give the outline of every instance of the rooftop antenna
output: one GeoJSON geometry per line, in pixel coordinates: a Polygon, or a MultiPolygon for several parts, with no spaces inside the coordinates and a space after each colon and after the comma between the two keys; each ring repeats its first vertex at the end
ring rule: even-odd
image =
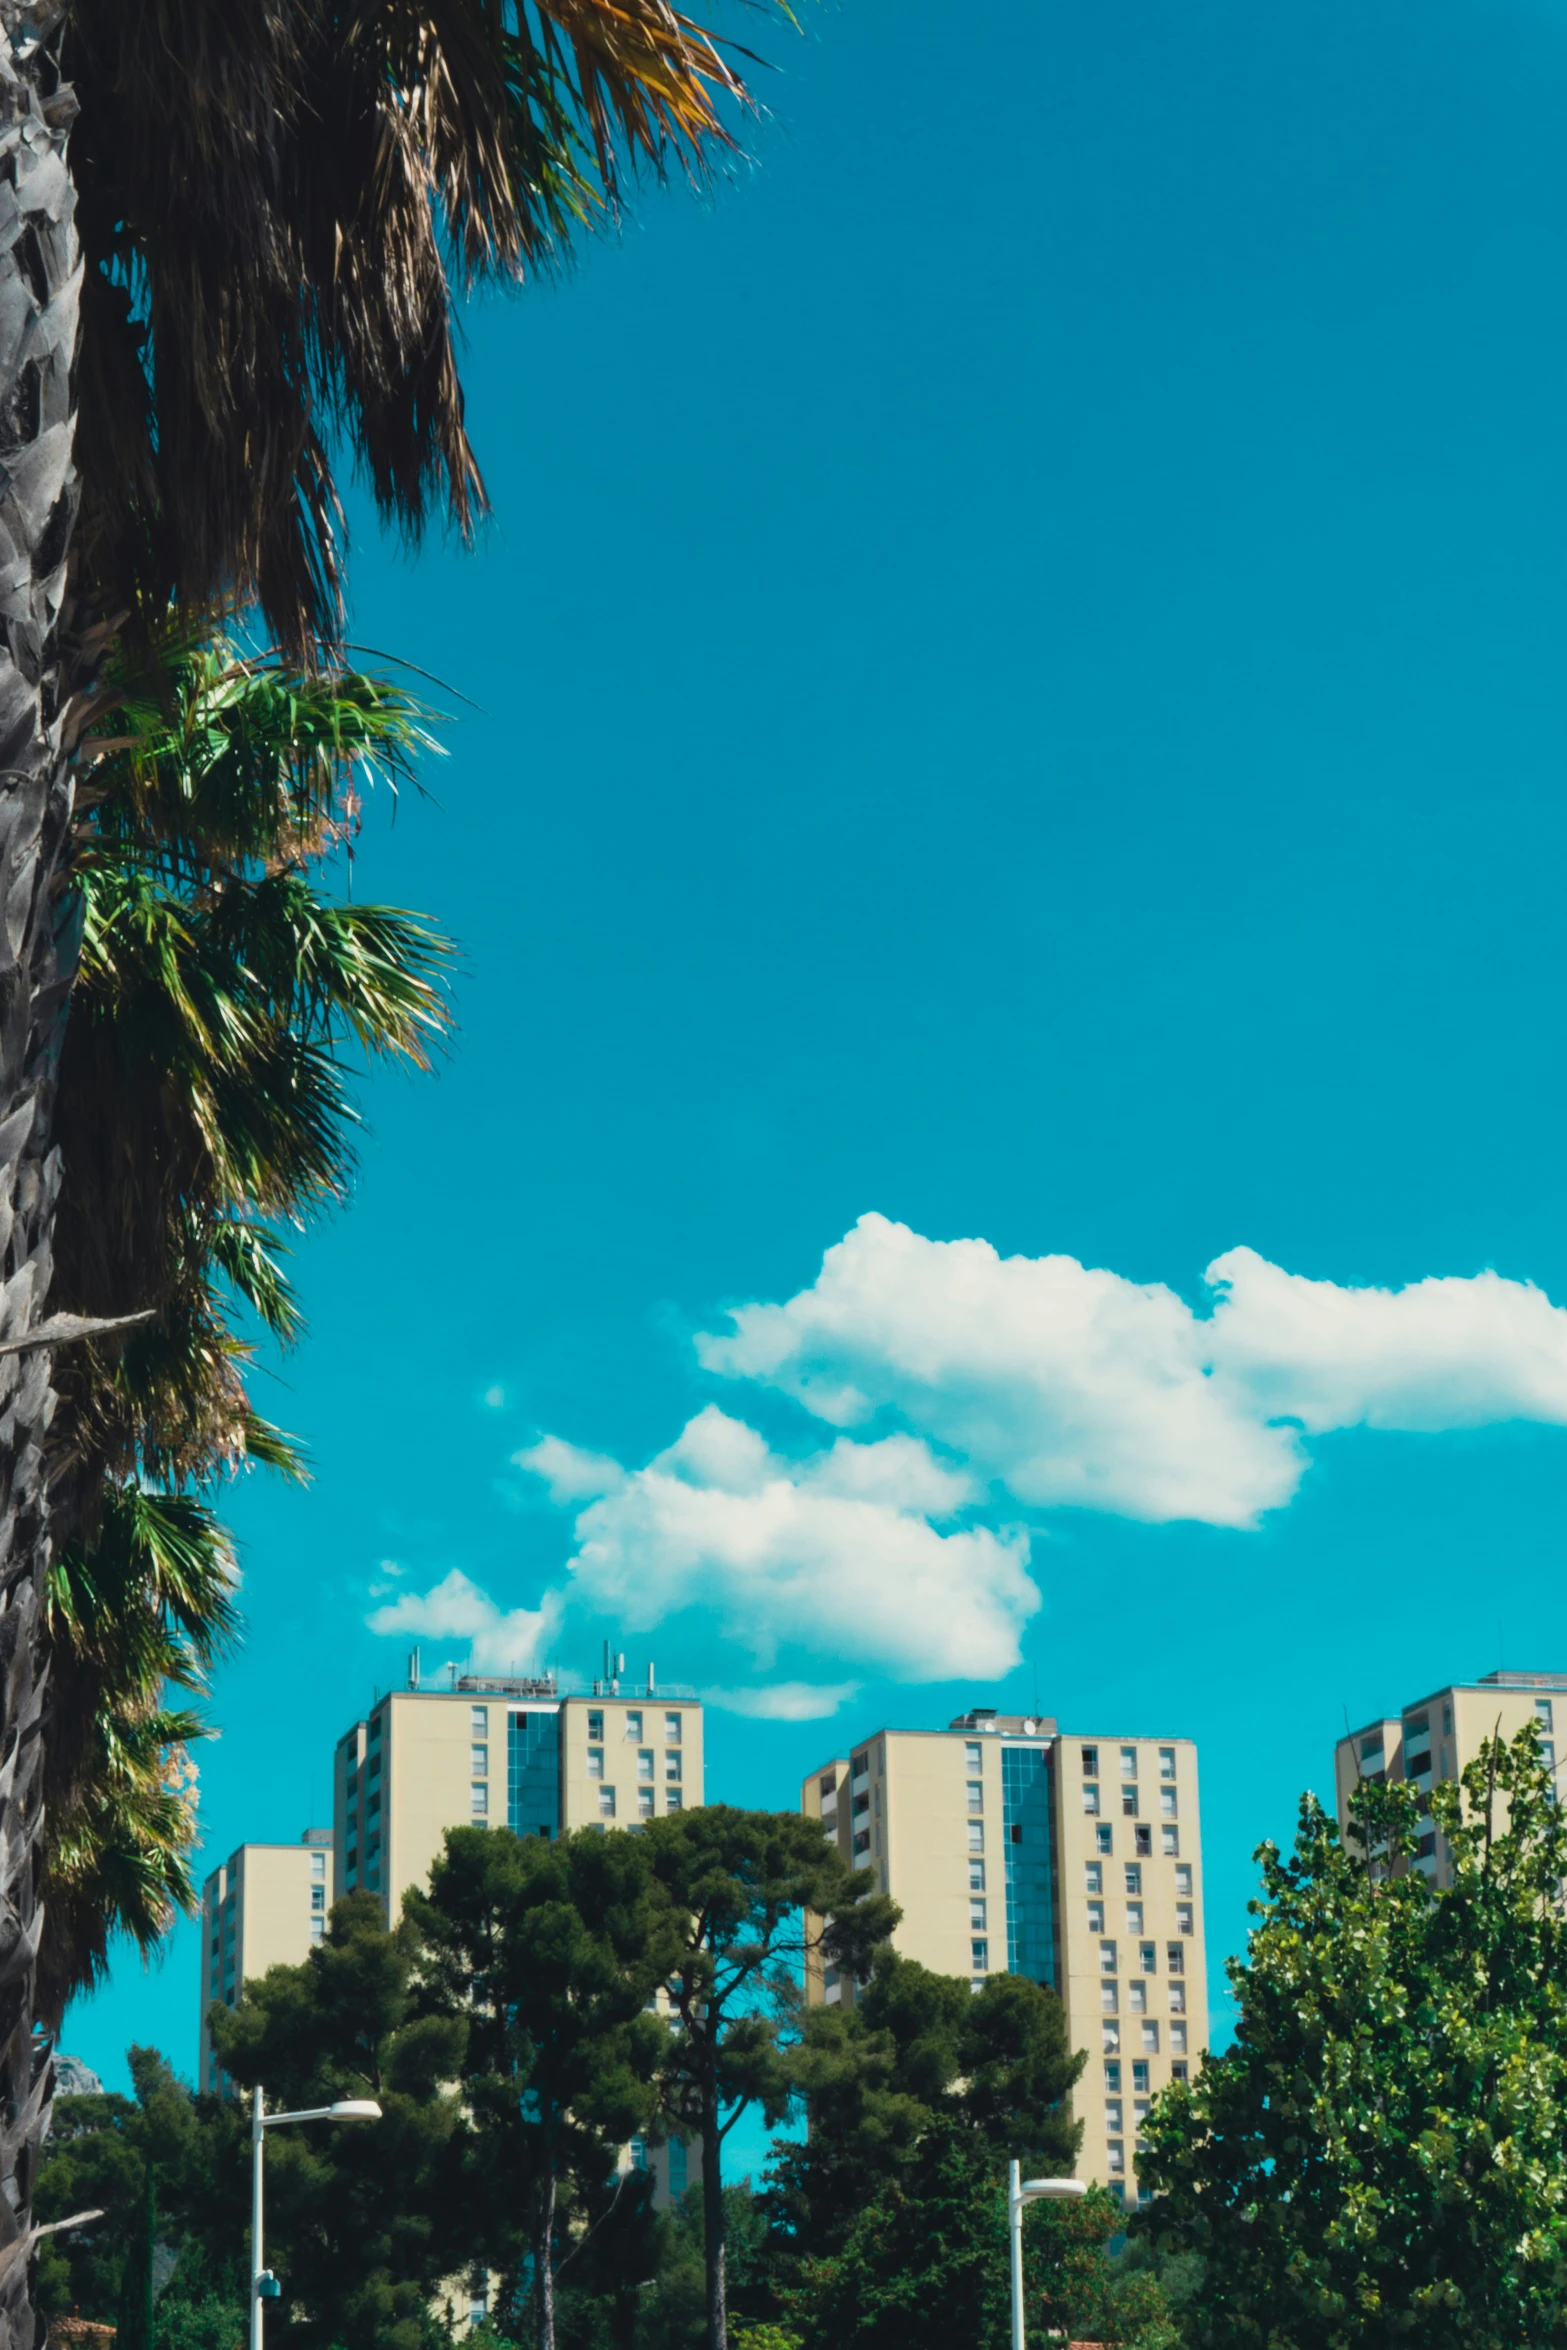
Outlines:
{"type": "Polygon", "coordinates": [[[408,1675],[407,1684],[410,1691],[416,1692],[420,1689],[421,1653],[419,1648],[415,1647],[411,1652],[408,1659],[408,1675]]]}

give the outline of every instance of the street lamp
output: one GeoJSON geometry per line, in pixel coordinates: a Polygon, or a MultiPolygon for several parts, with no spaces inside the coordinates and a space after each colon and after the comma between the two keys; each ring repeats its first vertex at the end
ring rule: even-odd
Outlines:
{"type": "Polygon", "coordinates": [[[263,2091],[258,2084],[253,2091],[252,2122],[253,2172],[252,2233],[251,2350],[263,2350],[264,2301],[279,2296],[276,2282],[263,2265],[263,2154],[265,2130],[284,2124],[325,2120],[344,2121],[381,2119],[381,2108],[374,2100],[341,2100],[329,2106],[268,2115],[264,2112],[263,2091]]]}
{"type": "MultiPolygon", "coordinates": [[[[1049,2198],[1074,2199],[1087,2194],[1086,2184],[1080,2180],[1061,2178],[1021,2181],[1019,2163],[1015,2160],[1009,2164],[1008,2195],[1011,2271],[1012,2350],[1026,2350],[1023,2287],[1023,2247],[1022,2226],[1024,2206],[1030,2201],[1049,2198]]],[[[253,2349],[260,2350],[259,2335],[253,2349]]]]}

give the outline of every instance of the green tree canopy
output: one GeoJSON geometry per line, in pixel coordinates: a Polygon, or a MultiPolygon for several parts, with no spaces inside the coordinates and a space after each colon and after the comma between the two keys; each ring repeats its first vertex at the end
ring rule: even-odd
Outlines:
{"type": "Polygon", "coordinates": [[[270,2107],[290,2109],[371,2096],[383,2107],[379,2123],[349,2127],[321,2125],[273,2133],[267,2144],[267,2261],[281,2277],[282,2315],[299,2350],[425,2350],[437,2288],[454,2270],[453,2247],[470,2239],[463,2188],[463,2114],[455,2088],[465,2061],[466,2024],[461,2017],[420,2012],[415,1973],[418,1937],[406,1923],[388,1932],[376,1896],[356,1891],[335,1904],[324,1942],[298,1967],[277,1967],[246,1985],[237,2006],[210,2009],[214,2045],[225,2072],[247,2089],[263,2083],[270,2107]]]}
{"type": "Polygon", "coordinates": [[[1158,2191],[1151,2223],[1162,2238],[1204,2255],[1207,2281],[1189,2327],[1193,2342],[1222,2350],[1378,2350],[1406,2340],[1425,2350],[1539,2350],[1567,2339],[1567,1829],[1532,1726],[1511,1745],[1489,1742],[1457,1783],[1437,1784],[1429,1799],[1431,1829],[1451,1855],[1451,1882],[1439,1892],[1413,1862],[1424,1821],[1412,1788],[1365,1785],[1351,1800],[1354,1831],[1347,1845],[1313,1797],[1303,1799],[1293,1852],[1261,1846],[1262,1890],[1247,1958],[1229,1965],[1239,2013],[1233,2045],[1159,2100],[1149,2120],[1142,2177],[1158,2191]]]}
{"type": "Polygon", "coordinates": [[[554,2350],[554,2272],[585,2224],[617,2233],[602,2191],[627,2140],[650,2127],[657,2102],[654,2082],[668,2032],[651,2005],[676,1951],[669,1908],[655,1885],[644,1838],[587,1829],[558,1839],[520,1838],[504,1828],[449,1830],[427,1894],[408,1894],[404,1914],[419,1939],[424,2004],[432,2014],[451,2018],[466,2039],[461,2088],[472,2119],[464,2196],[475,2256],[508,2276],[503,2305],[516,2305],[520,2275],[531,2269],[538,2350],[554,2350]]]}
{"type": "Polygon", "coordinates": [[[670,1909],[675,1939],[667,1988],[679,2026],[670,2038],[664,2073],[665,2100],[676,2126],[697,2136],[702,2147],[708,2350],[727,2350],[723,2142],[746,2110],[757,2104],[771,2124],[781,2120],[795,2095],[802,1970],[808,1951],[859,1977],[898,1922],[897,1906],[875,1890],[871,1871],[851,1871],[816,1823],[801,1816],[709,1805],[648,1822],[640,1837],[670,1909]]]}

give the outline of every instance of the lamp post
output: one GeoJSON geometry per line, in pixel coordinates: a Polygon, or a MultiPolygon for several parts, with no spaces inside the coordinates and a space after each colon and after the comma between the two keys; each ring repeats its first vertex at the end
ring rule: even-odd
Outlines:
{"type": "MultiPolygon", "coordinates": [[[[1023,2287],[1023,2210],[1028,2202],[1047,2198],[1074,2199],[1087,2194],[1085,2182],[1065,2178],[1021,2180],[1019,2163],[1014,2160],[1008,2166],[1008,2214],[1010,2239],[1012,2325],[1012,2350],[1026,2350],[1023,2287]]],[[[258,2336],[254,2350],[261,2350],[258,2336]]]]}
{"type": "Polygon", "coordinates": [[[263,2350],[264,2300],[277,2296],[277,2285],[263,2265],[263,2175],[265,2130],[284,2124],[324,2120],[345,2121],[381,2119],[381,2108],[374,2100],[346,2100],[319,2108],[267,2115],[264,2110],[263,2091],[258,2084],[253,2091],[252,2120],[253,2173],[252,2226],[251,2350],[263,2350]]]}

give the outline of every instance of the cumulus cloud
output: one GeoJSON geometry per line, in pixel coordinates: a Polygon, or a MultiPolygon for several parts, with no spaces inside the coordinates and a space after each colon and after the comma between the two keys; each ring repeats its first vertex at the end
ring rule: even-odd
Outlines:
{"type": "MultiPolygon", "coordinates": [[[[967,1477],[944,1467],[921,1441],[903,1435],[863,1447],[844,1440],[802,1462],[782,1458],[748,1425],[709,1405],[645,1468],[625,1473],[580,1509],[569,1568],[574,1596],[629,1631],[646,1630],[682,1608],[702,1608],[763,1667],[788,1643],[835,1655],[866,1655],[897,1676],[918,1680],[1005,1672],[1019,1660],[1019,1629],[1040,1603],[1027,1569],[1028,1537],[1016,1531],[940,1526],[968,1497],[967,1477]]],[[[535,1473],[550,1475],[553,1463],[540,1460],[535,1473]]]]}
{"type": "Polygon", "coordinates": [[[424,1594],[411,1592],[371,1613],[367,1625],[372,1632],[388,1635],[400,1634],[466,1644],[477,1668],[500,1673],[528,1673],[539,1669],[561,1623],[561,1593],[547,1592],[537,1609],[518,1608],[505,1612],[460,1570],[454,1569],[424,1594]]]}
{"type": "Polygon", "coordinates": [[[1317,1438],[1348,1427],[1433,1432],[1519,1418],[1567,1426],[1567,1314],[1536,1287],[1488,1272],[1381,1289],[1304,1278],[1238,1246],[1209,1264],[1200,1301],[1061,1255],[1004,1258],[985,1240],[936,1241],[870,1214],[826,1252],[817,1279],[785,1302],[749,1302],[695,1344],[707,1371],[793,1397],[825,1433],[803,1459],[782,1454],[747,1420],[709,1405],[644,1467],[631,1467],[548,1433],[513,1458],[574,1521],[564,1579],[534,1608],[505,1612],[459,1572],[374,1612],[372,1629],[467,1641],[481,1666],[533,1666],[577,1607],[635,1633],[692,1609],[764,1671],[825,1665],[823,1676],[712,1691],[710,1701],[754,1718],[809,1719],[832,1713],[859,1685],[827,1677],[848,1663],[912,1681],[1000,1675],[1019,1662],[1021,1630],[1041,1604],[1026,1534],[1008,1518],[1069,1505],[1151,1522],[1181,1519],[1244,1530],[1292,1499],[1317,1438]]]}
{"type": "Polygon", "coordinates": [[[857,1680],[821,1685],[798,1681],[781,1681],[754,1688],[710,1688],[704,1693],[707,1705],[747,1718],[794,1722],[827,1718],[858,1695],[861,1685],[857,1680]]]}
{"type": "Polygon", "coordinates": [[[1354,1426],[1433,1431],[1518,1417],[1567,1423],[1567,1315],[1533,1286],[1493,1275],[1423,1280],[1398,1291],[1349,1287],[1288,1274],[1245,1247],[1229,1251],[1206,1269],[1213,1310],[1200,1314],[1163,1283],[1140,1283],[1064,1256],[1002,1258],[985,1240],[932,1241],[879,1215],[867,1215],[825,1255],[818,1280],[786,1302],[746,1304],[731,1315],[732,1330],[698,1337],[698,1358],[714,1373],[778,1387],[827,1424],[851,1429],[888,1410],[966,1463],[970,1472],[1032,1507],[1079,1506],[1151,1521],[1186,1519],[1244,1528],[1291,1499],[1309,1458],[1301,1436],[1354,1426]]]}

